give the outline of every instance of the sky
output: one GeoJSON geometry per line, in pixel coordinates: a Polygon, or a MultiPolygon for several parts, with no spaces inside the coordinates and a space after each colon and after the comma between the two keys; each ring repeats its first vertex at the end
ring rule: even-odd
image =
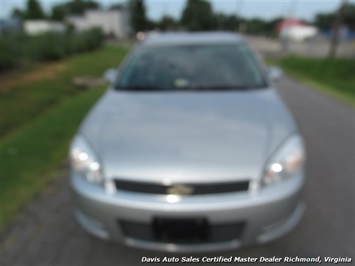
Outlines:
{"type": "MultiPolygon", "coordinates": [[[[289,15],[291,14],[301,19],[312,21],[315,15],[318,13],[335,11],[338,7],[341,1],[342,0],[209,0],[215,12],[219,12],[227,14],[238,14],[248,18],[256,17],[268,20],[277,17],[289,15]]],[[[147,10],[147,14],[150,19],[157,20],[163,15],[169,15],[175,18],[179,18],[187,0],[145,0],[147,10]]],[[[0,0],[0,18],[7,18],[15,7],[23,9],[25,7],[27,0],[0,0]]],[[[46,11],[49,11],[53,5],[67,1],[57,0],[38,0],[46,11]]],[[[123,0],[101,0],[100,2],[103,7],[107,7],[113,4],[125,2],[123,0]]],[[[351,3],[355,3],[355,0],[347,0],[351,3]]]]}

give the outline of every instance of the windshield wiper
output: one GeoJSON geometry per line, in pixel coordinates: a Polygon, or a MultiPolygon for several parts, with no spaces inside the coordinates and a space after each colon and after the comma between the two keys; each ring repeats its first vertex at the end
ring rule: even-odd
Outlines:
{"type": "Polygon", "coordinates": [[[120,86],[118,85],[114,87],[115,90],[132,91],[168,91],[173,89],[165,87],[149,86],[120,86]]]}
{"type": "Polygon", "coordinates": [[[205,86],[199,86],[183,87],[179,88],[169,87],[147,86],[119,86],[119,85],[114,87],[115,90],[130,91],[166,91],[164,92],[171,91],[217,91],[246,90],[250,90],[259,88],[263,88],[268,87],[264,84],[256,86],[254,84],[253,86],[249,85],[227,85],[205,86]]]}
{"type": "Polygon", "coordinates": [[[266,87],[263,85],[256,86],[254,85],[218,85],[214,86],[201,86],[191,87],[187,89],[194,90],[204,90],[208,91],[213,90],[219,91],[228,90],[248,90],[253,89],[266,87]]]}

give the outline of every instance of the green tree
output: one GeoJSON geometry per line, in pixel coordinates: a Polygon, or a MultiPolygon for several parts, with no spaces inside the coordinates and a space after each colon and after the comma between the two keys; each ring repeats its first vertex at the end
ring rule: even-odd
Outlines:
{"type": "Polygon", "coordinates": [[[69,14],[74,14],[79,15],[83,14],[86,10],[91,9],[96,9],[100,7],[98,3],[94,1],[86,0],[74,0],[65,4],[64,3],[64,7],[69,14]]]}
{"type": "Polygon", "coordinates": [[[183,27],[190,31],[203,31],[210,30],[214,29],[216,24],[212,9],[210,3],[205,0],[188,0],[186,5],[183,11],[181,19],[181,23],[183,27]]]}
{"type": "Polygon", "coordinates": [[[143,0],[131,0],[130,3],[131,19],[131,23],[132,29],[136,32],[143,31],[147,30],[149,26],[149,22],[146,16],[146,10],[145,5],[143,0]]]}
{"type": "Polygon", "coordinates": [[[23,19],[25,18],[25,14],[23,10],[16,8],[12,10],[11,17],[14,18],[23,19]]]}
{"type": "Polygon", "coordinates": [[[343,23],[348,26],[351,30],[355,31],[355,4],[349,4],[351,3],[347,4],[346,5],[344,9],[344,14],[343,23]]]}
{"type": "Polygon", "coordinates": [[[97,2],[88,0],[73,0],[71,1],[59,4],[53,6],[51,12],[51,19],[56,20],[62,20],[68,15],[80,15],[84,14],[86,10],[92,9],[96,9],[100,8],[100,6],[97,2]]]}
{"type": "Polygon", "coordinates": [[[222,13],[218,13],[220,14],[215,14],[214,17],[215,28],[219,30],[236,31],[237,31],[240,20],[237,16],[233,15],[226,15],[222,13]]]}
{"type": "Polygon", "coordinates": [[[314,23],[316,26],[322,30],[329,30],[332,26],[333,23],[335,19],[335,13],[320,13],[316,15],[314,23]]]}
{"type": "Polygon", "coordinates": [[[44,19],[46,16],[40,4],[37,0],[28,0],[25,14],[25,18],[28,19],[44,19]]]}
{"type": "Polygon", "coordinates": [[[246,22],[247,28],[247,32],[252,34],[256,34],[265,33],[265,31],[267,24],[265,21],[258,18],[255,18],[251,19],[246,22]]]}
{"type": "Polygon", "coordinates": [[[272,19],[266,22],[265,25],[264,31],[268,34],[274,35],[275,33],[276,35],[276,28],[277,24],[281,22],[282,20],[283,22],[283,18],[282,17],[279,17],[272,19]]]}
{"type": "Polygon", "coordinates": [[[174,29],[177,27],[177,22],[170,16],[165,16],[167,15],[163,16],[161,20],[157,23],[157,26],[159,29],[164,31],[174,29]]]}
{"type": "MultiPolygon", "coordinates": [[[[322,30],[330,30],[333,26],[334,22],[336,18],[336,12],[333,12],[329,13],[318,13],[315,18],[314,22],[314,26],[315,25],[322,30]]],[[[346,3],[343,9],[343,14],[341,23],[345,25],[351,29],[351,30],[355,30],[355,4],[348,3],[347,5],[346,3]]]]}
{"type": "Polygon", "coordinates": [[[66,13],[66,10],[60,6],[54,6],[51,11],[51,13],[50,17],[52,20],[63,21],[65,17],[66,13]]]}

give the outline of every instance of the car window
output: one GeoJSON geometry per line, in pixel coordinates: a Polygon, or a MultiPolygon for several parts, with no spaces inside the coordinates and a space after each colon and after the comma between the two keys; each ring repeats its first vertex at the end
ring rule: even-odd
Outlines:
{"type": "Polygon", "coordinates": [[[224,45],[216,44],[214,45],[187,45],[142,47],[135,52],[130,60],[121,71],[120,77],[117,83],[117,87],[122,88],[133,88],[167,90],[217,89],[215,90],[265,87],[265,82],[261,71],[253,55],[245,44],[228,44],[224,45]]]}

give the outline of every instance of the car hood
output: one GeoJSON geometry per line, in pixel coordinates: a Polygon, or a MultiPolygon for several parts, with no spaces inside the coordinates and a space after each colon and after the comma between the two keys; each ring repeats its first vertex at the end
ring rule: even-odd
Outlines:
{"type": "Polygon", "coordinates": [[[204,91],[194,92],[129,92],[109,90],[91,112],[81,127],[81,133],[92,146],[103,166],[104,175],[108,178],[118,178],[141,181],[177,183],[182,182],[219,182],[260,178],[266,161],[269,156],[282,141],[295,131],[295,126],[291,117],[274,89],[267,89],[239,91],[208,92],[204,91]]]}

